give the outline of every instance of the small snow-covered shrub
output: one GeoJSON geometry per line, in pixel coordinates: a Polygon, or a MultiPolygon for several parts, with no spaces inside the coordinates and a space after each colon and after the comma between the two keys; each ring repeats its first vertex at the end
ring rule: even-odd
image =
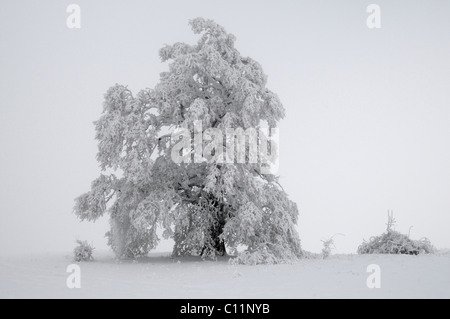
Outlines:
{"type": "Polygon", "coordinates": [[[331,239],[324,241],[323,242],[322,257],[323,259],[327,259],[331,254],[332,250],[334,247],[334,241],[332,237],[331,239]]]}
{"type": "Polygon", "coordinates": [[[359,254],[406,254],[410,255],[429,254],[434,253],[434,249],[429,240],[425,238],[420,240],[412,240],[406,235],[405,235],[393,230],[376,237],[371,238],[369,242],[365,242],[359,246],[358,251],[359,254]]]}
{"type": "Polygon", "coordinates": [[[78,240],[77,241],[78,246],[74,248],[74,259],[76,262],[80,262],[93,261],[93,252],[94,248],[86,241],[82,241],[78,240]]]}
{"type": "Polygon", "coordinates": [[[336,248],[334,242],[334,237],[338,235],[342,235],[343,237],[343,234],[336,234],[332,236],[332,237],[325,241],[321,241],[323,242],[323,248],[321,254],[321,255],[323,259],[327,259],[332,253],[332,250],[336,248]]]}
{"type": "Polygon", "coordinates": [[[392,215],[389,216],[387,232],[379,236],[371,238],[368,242],[364,241],[358,248],[358,254],[405,254],[409,255],[430,254],[434,253],[435,249],[429,240],[426,238],[419,240],[413,240],[409,238],[409,236],[402,234],[392,229],[395,223],[392,215]]]}

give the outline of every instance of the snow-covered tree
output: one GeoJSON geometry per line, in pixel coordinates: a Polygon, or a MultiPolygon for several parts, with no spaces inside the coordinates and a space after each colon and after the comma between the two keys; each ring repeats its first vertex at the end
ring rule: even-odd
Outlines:
{"type": "Polygon", "coordinates": [[[277,96],[265,87],[267,78],[259,64],[250,58],[241,56],[235,46],[235,37],[213,21],[198,18],[190,21],[191,29],[201,37],[196,45],[177,43],[160,49],[160,56],[163,62],[169,62],[169,70],[161,74],[159,84],[153,89],[144,89],[134,96],[127,87],[117,84],[109,89],[105,95],[103,115],[95,123],[99,150],[97,157],[102,170],[100,177],[93,181],[91,190],[76,199],[75,213],[82,220],[94,221],[106,213],[110,215],[111,229],[107,234],[111,246],[118,257],[132,258],[146,254],[158,244],[157,229],[162,229],[164,238],[172,238],[175,242],[173,254],[177,256],[188,255],[214,256],[226,254],[226,247],[234,252],[238,246],[248,248],[236,260],[243,263],[276,263],[300,257],[302,252],[296,228],[298,213],[296,204],[290,200],[279,184],[276,176],[263,174],[261,163],[224,163],[208,161],[188,161],[176,163],[170,154],[178,141],[170,134],[180,128],[192,128],[195,121],[201,121],[203,133],[210,128],[225,130],[229,128],[260,128],[263,124],[274,128],[286,113],[277,96]]]}

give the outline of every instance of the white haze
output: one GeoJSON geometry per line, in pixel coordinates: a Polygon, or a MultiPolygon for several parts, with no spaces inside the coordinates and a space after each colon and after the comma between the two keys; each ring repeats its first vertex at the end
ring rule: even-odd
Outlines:
{"type": "MultiPolygon", "coordinates": [[[[450,1],[376,1],[382,8],[382,29],[370,31],[366,25],[366,7],[374,1],[158,1],[75,1],[81,8],[81,30],[71,30],[66,27],[68,1],[2,1],[0,6],[0,254],[72,250],[75,239],[87,239],[99,249],[106,249],[107,218],[94,224],[80,223],[72,213],[73,198],[89,190],[90,182],[100,174],[97,164],[93,122],[101,114],[103,93],[114,83],[126,84],[134,91],[157,84],[159,75],[167,66],[159,62],[158,49],[166,43],[197,41],[188,26],[188,20],[200,16],[213,19],[237,37],[237,49],[261,63],[269,79],[269,88],[279,95],[288,113],[280,125],[281,146],[280,172],[282,185],[300,209],[300,234],[304,249],[319,252],[323,241],[338,232],[346,235],[336,237],[336,252],[354,252],[363,239],[381,233],[385,227],[387,209],[393,209],[398,223],[398,230],[408,233],[410,225],[413,238],[429,237],[435,246],[450,247],[450,40],[450,1]]],[[[169,251],[170,243],[164,242],[157,250],[169,251]]]]}

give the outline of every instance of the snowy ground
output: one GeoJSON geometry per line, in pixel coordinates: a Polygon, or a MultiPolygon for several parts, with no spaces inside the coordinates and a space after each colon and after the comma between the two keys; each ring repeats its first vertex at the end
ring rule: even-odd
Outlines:
{"type": "Polygon", "coordinates": [[[155,255],[139,262],[117,262],[108,252],[98,256],[96,262],[81,264],[81,289],[68,289],[66,285],[67,276],[66,267],[71,264],[71,257],[62,255],[38,255],[31,257],[0,257],[0,298],[450,298],[450,252],[446,251],[434,256],[387,256],[375,255],[367,256],[347,255],[333,256],[327,260],[303,260],[291,265],[259,266],[230,266],[225,259],[215,262],[196,259],[173,259],[169,257],[155,255]],[[366,271],[369,264],[378,264],[381,268],[381,289],[369,289],[365,283],[369,275],[366,271]]]}

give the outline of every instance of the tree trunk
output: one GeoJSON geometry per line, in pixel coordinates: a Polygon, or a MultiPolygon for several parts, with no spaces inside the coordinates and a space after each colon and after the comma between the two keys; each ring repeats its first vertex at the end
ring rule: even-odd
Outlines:
{"type": "Polygon", "coordinates": [[[219,256],[223,256],[227,255],[225,243],[220,237],[222,235],[225,224],[225,220],[221,220],[216,224],[210,227],[207,240],[202,250],[201,255],[205,257],[211,255],[219,256]]]}
{"type": "Polygon", "coordinates": [[[215,254],[221,256],[225,256],[226,254],[226,249],[224,241],[220,239],[220,235],[222,235],[224,226],[221,221],[221,223],[217,226],[213,227],[210,231],[210,236],[212,243],[212,247],[215,251],[215,254]]]}
{"type": "Polygon", "coordinates": [[[223,256],[227,255],[225,243],[220,237],[222,234],[226,223],[227,207],[222,203],[212,196],[211,195],[211,200],[214,206],[217,210],[216,221],[209,227],[205,245],[202,250],[201,256],[205,257],[210,256],[223,256]]]}

